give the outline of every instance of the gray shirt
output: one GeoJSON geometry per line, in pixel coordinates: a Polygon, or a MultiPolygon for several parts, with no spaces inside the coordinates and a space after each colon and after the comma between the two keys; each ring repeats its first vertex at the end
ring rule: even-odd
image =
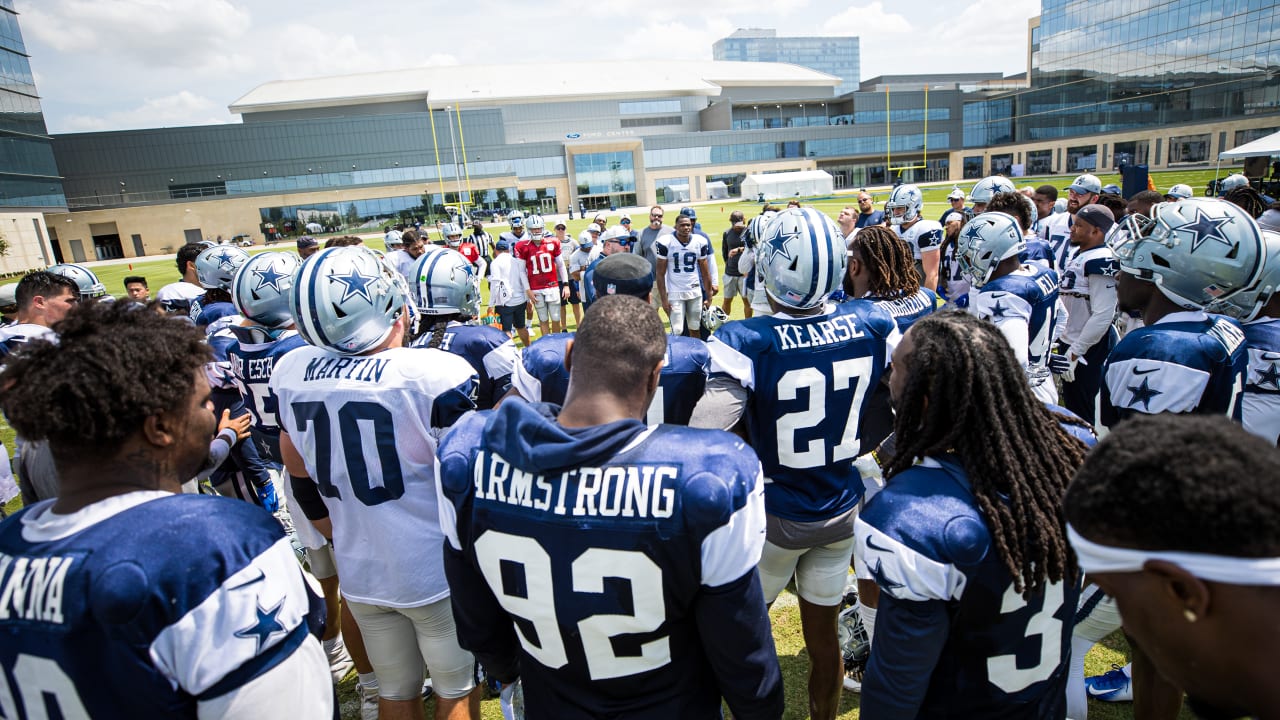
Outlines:
{"type": "Polygon", "coordinates": [[[674,228],[664,225],[655,230],[650,225],[646,225],[639,232],[639,240],[632,247],[632,253],[640,254],[648,260],[656,276],[657,255],[655,245],[657,238],[663,235],[674,233],[674,228]]]}

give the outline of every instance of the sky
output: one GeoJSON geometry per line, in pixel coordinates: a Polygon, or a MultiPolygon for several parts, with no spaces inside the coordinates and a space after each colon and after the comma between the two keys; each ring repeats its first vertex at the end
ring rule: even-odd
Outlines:
{"type": "MultiPolygon", "coordinates": [[[[544,7],[522,0],[483,0],[476,2],[398,0],[16,0],[16,8],[50,134],[238,122],[226,107],[263,82],[434,65],[517,64],[530,58],[571,63],[594,60],[711,59],[711,44],[740,27],[775,28],[779,35],[855,35],[861,38],[861,79],[887,74],[1026,71],[1026,20],[1039,13],[1039,0],[967,0],[942,13],[932,0],[855,1],[847,6],[822,0],[702,0],[692,15],[688,3],[675,0],[594,0],[589,3],[560,2],[544,7]]],[[[582,77],[584,84],[607,88],[608,77],[582,77]]]]}

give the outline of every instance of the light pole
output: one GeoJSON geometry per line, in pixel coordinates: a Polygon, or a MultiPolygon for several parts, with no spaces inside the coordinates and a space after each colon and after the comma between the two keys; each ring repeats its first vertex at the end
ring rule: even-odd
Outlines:
{"type": "Polygon", "coordinates": [[[753,108],[755,111],[756,117],[757,129],[761,129],[760,122],[759,109],[758,105],[754,105],[753,108]]]}
{"type": "Polygon", "coordinates": [[[448,117],[449,112],[452,110],[452,106],[446,106],[446,119],[449,125],[450,143],[453,160],[453,164],[455,187],[455,202],[461,206],[460,177],[458,166],[457,150],[452,122],[448,117]]]}

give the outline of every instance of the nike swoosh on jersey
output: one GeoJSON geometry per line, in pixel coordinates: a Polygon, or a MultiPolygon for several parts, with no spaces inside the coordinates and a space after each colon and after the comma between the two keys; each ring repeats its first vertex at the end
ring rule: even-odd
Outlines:
{"type": "Polygon", "coordinates": [[[1280,353],[1262,352],[1259,359],[1266,361],[1280,361],[1280,353]]]}
{"type": "Polygon", "coordinates": [[[994,292],[989,295],[992,299],[998,299],[1009,294],[1005,292],[994,292]]]}
{"type": "Polygon", "coordinates": [[[1144,375],[1156,372],[1160,368],[1139,369],[1135,367],[1131,369],[1134,375],[1144,375]]]}
{"type": "Polygon", "coordinates": [[[872,541],[871,535],[866,538],[866,544],[870,549],[875,550],[881,552],[890,552],[891,550],[887,548],[876,546],[872,541]]]}
{"type": "Polygon", "coordinates": [[[230,588],[227,590],[232,591],[241,589],[262,581],[265,580],[265,575],[261,569],[258,569],[257,577],[230,588]]]}

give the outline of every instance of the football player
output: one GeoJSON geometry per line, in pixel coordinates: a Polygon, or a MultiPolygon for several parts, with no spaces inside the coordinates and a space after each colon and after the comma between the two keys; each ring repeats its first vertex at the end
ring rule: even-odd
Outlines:
{"type": "Polygon", "coordinates": [[[193,263],[195,269],[197,281],[205,291],[201,297],[190,300],[189,317],[198,327],[207,328],[222,318],[236,314],[229,292],[232,281],[237,271],[249,258],[248,253],[239,247],[231,246],[214,246],[204,250],[198,255],[193,263]]]}
{"type": "Polygon", "coordinates": [[[922,219],[923,197],[917,185],[905,184],[894,188],[886,205],[886,212],[891,226],[911,249],[923,287],[936,291],[939,279],[940,249],[943,238],[943,231],[940,222],[922,219]]]}
{"type": "Polygon", "coordinates": [[[1017,193],[1016,186],[1008,179],[999,175],[993,175],[978,181],[970,192],[969,199],[972,203],[972,216],[978,215],[989,210],[988,205],[996,194],[1004,192],[1017,193]]]}
{"type": "Polygon", "coordinates": [[[1280,336],[1280,268],[1280,234],[1269,231],[1263,231],[1266,254],[1263,271],[1254,284],[1222,301],[1214,302],[1207,312],[1224,314],[1242,322],[1248,356],[1248,368],[1242,400],[1242,422],[1245,429],[1274,444],[1280,441],[1280,336]]]}
{"type": "Polygon", "coordinates": [[[702,310],[710,303],[708,299],[714,285],[708,258],[714,251],[705,235],[693,232],[694,218],[682,213],[676,220],[674,233],[659,237],[654,246],[657,254],[656,282],[661,305],[668,315],[672,334],[697,337],[702,310]]]}
{"type": "Polygon", "coordinates": [[[470,324],[479,314],[480,297],[479,278],[466,258],[455,252],[447,251],[430,254],[419,259],[413,274],[415,282],[409,287],[421,316],[422,334],[413,341],[413,346],[439,348],[464,358],[476,372],[478,380],[476,402],[478,409],[490,409],[510,390],[512,373],[520,358],[512,338],[493,326],[470,324]]]}
{"type": "MultiPolygon", "coordinates": [[[[687,425],[696,403],[704,391],[710,363],[706,344],[695,338],[671,335],[659,382],[659,386],[645,419],[651,424],[665,423],[687,425]]],[[[539,339],[523,352],[512,379],[513,391],[524,399],[562,405],[566,402],[570,379],[565,357],[573,338],[573,333],[563,333],[539,339]]],[[[595,299],[620,293],[649,301],[654,281],[649,265],[638,256],[620,249],[594,264],[591,274],[595,299]]],[[[612,236],[609,241],[616,241],[619,236],[612,236]]]]}
{"type": "Polygon", "coordinates": [[[7,356],[28,341],[38,339],[51,339],[56,335],[50,328],[56,323],[62,320],[81,300],[79,287],[70,277],[45,271],[34,271],[24,276],[17,285],[16,296],[18,309],[15,322],[0,328],[0,357],[7,356]]]}
{"type": "Polygon", "coordinates": [[[474,405],[475,372],[464,359],[441,350],[402,347],[412,320],[411,294],[401,276],[365,247],[342,247],[323,250],[303,264],[289,295],[298,331],[309,344],[278,359],[269,386],[279,400],[280,448],[299,506],[320,531],[332,538],[343,595],[359,627],[379,684],[381,717],[423,718],[421,695],[424,665],[431,671],[438,718],[478,718],[478,694],[474,694],[473,657],[458,646],[439,550],[443,542],[435,494],[435,439],[474,405]]]}
{"type": "Polygon", "coordinates": [[[986,211],[1004,213],[1014,218],[1022,231],[1025,247],[1018,257],[1024,263],[1037,263],[1047,268],[1053,268],[1056,260],[1053,251],[1046,241],[1042,240],[1032,228],[1038,217],[1034,202],[1022,193],[1002,191],[993,195],[986,206],[986,211]]]}
{"type": "Polygon", "coordinates": [[[1067,311],[1067,318],[1061,338],[1062,350],[1051,359],[1051,367],[1062,376],[1062,400],[1065,407],[1092,424],[1098,421],[1097,407],[1102,378],[1102,365],[1119,339],[1112,322],[1117,311],[1116,276],[1119,269],[1111,250],[1104,239],[1115,223],[1111,210],[1095,203],[1077,211],[1071,229],[1070,244],[1074,248],[1061,279],[1060,297],[1067,311]]]}
{"type": "Polygon", "coordinates": [[[1014,218],[1004,213],[987,212],[976,216],[962,228],[957,239],[957,257],[962,273],[971,285],[968,311],[978,317],[992,321],[1002,332],[1022,365],[1029,385],[1044,403],[1057,403],[1057,393],[1048,365],[1055,322],[1058,312],[1059,279],[1056,272],[1039,264],[1023,264],[1019,255],[1025,248],[1022,229],[1014,218]]]}
{"type": "Polygon", "coordinates": [[[532,215],[520,225],[516,225],[518,218],[512,217],[513,231],[527,227],[528,238],[513,243],[512,256],[524,262],[529,282],[531,311],[536,311],[542,336],[562,332],[561,302],[568,297],[567,271],[560,242],[554,237],[545,236],[545,222],[540,215],[532,215]]]}
{"type": "MultiPolygon", "coordinates": [[[[461,638],[491,675],[509,687],[520,678],[528,719],[574,720],[609,716],[719,720],[722,697],[738,720],[781,717],[784,701],[779,670],[756,569],[764,532],[762,481],[757,457],[729,433],[644,423],[657,388],[667,344],[659,315],[638,297],[600,297],[589,310],[564,359],[572,371],[564,408],[512,399],[493,411],[468,415],[443,441],[440,448],[441,517],[446,531],[445,563],[461,638]]],[[[602,262],[601,274],[614,258],[636,262],[648,276],[652,270],[644,258],[619,253],[602,262]]]]}
{"type": "Polygon", "coordinates": [[[756,315],[767,316],[773,313],[769,304],[763,278],[763,265],[757,266],[756,262],[759,245],[759,238],[763,237],[764,228],[777,213],[776,209],[766,209],[758,216],[749,220],[743,237],[745,250],[738,258],[739,269],[744,278],[743,284],[747,301],[752,312],[751,317],[756,315]]]}
{"type": "Polygon", "coordinates": [[[835,305],[824,302],[845,277],[847,259],[844,238],[831,218],[812,208],[791,208],[772,217],[759,240],[758,258],[773,315],[725,323],[709,341],[713,374],[689,424],[727,430],[744,421],[747,441],[760,457],[766,479],[765,500],[769,528],[760,567],[765,600],[772,603],[794,576],[807,648],[810,656],[809,705],[812,717],[827,720],[836,714],[842,683],[841,655],[837,639],[837,622],[853,543],[853,520],[864,491],[862,478],[851,462],[861,454],[860,419],[871,393],[890,361],[900,335],[892,316],[870,300],[858,299],[835,305]]]}
{"type": "Polygon", "coordinates": [[[107,294],[105,286],[91,270],[80,265],[63,263],[54,265],[48,268],[48,272],[67,277],[74,281],[78,288],[81,302],[88,302],[99,299],[106,298],[107,294]]]}
{"type": "Polygon", "coordinates": [[[298,564],[278,522],[250,504],[179,492],[181,480],[194,476],[207,457],[215,427],[204,366],[211,356],[202,333],[185,322],[120,303],[90,303],[67,316],[59,343],[35,342],[9,359],[0,382],[0,409],[22,436],[48,442],[60,474],[59,498],[28,506],[0,525],[0,693],[0,706],[7,718],[191,718],[332,717],[335,711],[327,664],[317,636],[325,623],[324,607],[298,564]]]}
{"type": "Polygon", "coordinates": [[[1166,416],[1137,418],[1118,427],[1091,455],[1070,486],[1065,498],[1068,535],[1082,570],[1118,602],[1126,630],[1151,657],[1159,674],[1186,690],[1190,708],[1202,718],[1271,717],[1278,713],[1274,679],[1261,668],[1274,668],[1280,643],[1274,622],[1280,560],[1275,483],[1280,467],[1273,447],[1221,417],[1166,416]]]}
{"type": "Polygon", "coordinates": [[[1056,203],[1061,204],[1066,212],[1055,212],[1044,225],[1043,236],[1048,242],[1056,256],[1055,268],[1060,272],[1064,270],[1071,251],[1069,240],[1075,214],[1082,208],[1098,201],[1102,187],[1100,180],[1092,174],[1084,174],[1077,177],[1067,189],[1067,199],[1059,198],[1056,203]]]}
{"type": "Polygon", "coordinates": [[[1236,322],[1222,316],[1209,317],[1203,309],[1255,284],[1263,270],[1266,251],[1261,231],[1251,217],[1235,205],[1215,199],[1190,198],[1176,203],[1160,203],[1153,208],[1153,219],[1130,215],[1109,240],[1120,270],[1116,292],[1121,311],[1141,311],[1144,326],[1125,335],[1103,364],[1102,423],[1109,427],[1128,415],[1189,412],[1225,414],[1240,420],[1240,397],[1248,361],[1244,332],[1236,322]]]}
{"type": "Polygon", "coordinates": [[[1062,419],[1034,397],[1024,380],[1024,370],[997,327],[959,311],[943,311],[916,322],[897,348],[891,380],[898,441],[884,472],[888,482],[857,517],[857,575],[873,577],[881,590],[873,648],[862,686],[861,717],[870,720],[906,718],[1063,718],[1071,622],[1080,584],[1065,537],[1060,500],[1071,474],[1082,462],[1087,446],[1060,424],[1062,419]]]}
{"type": "Polygon", "coordinates": [[[190,316],[191,304],[205,294],[204,288],[199,284],[194,262],[207,246],[202,243],[187,243],[176,253],[176,264],[182,279],[164,286],[157,291],[155,299],[167,312],[190,316]]]}

